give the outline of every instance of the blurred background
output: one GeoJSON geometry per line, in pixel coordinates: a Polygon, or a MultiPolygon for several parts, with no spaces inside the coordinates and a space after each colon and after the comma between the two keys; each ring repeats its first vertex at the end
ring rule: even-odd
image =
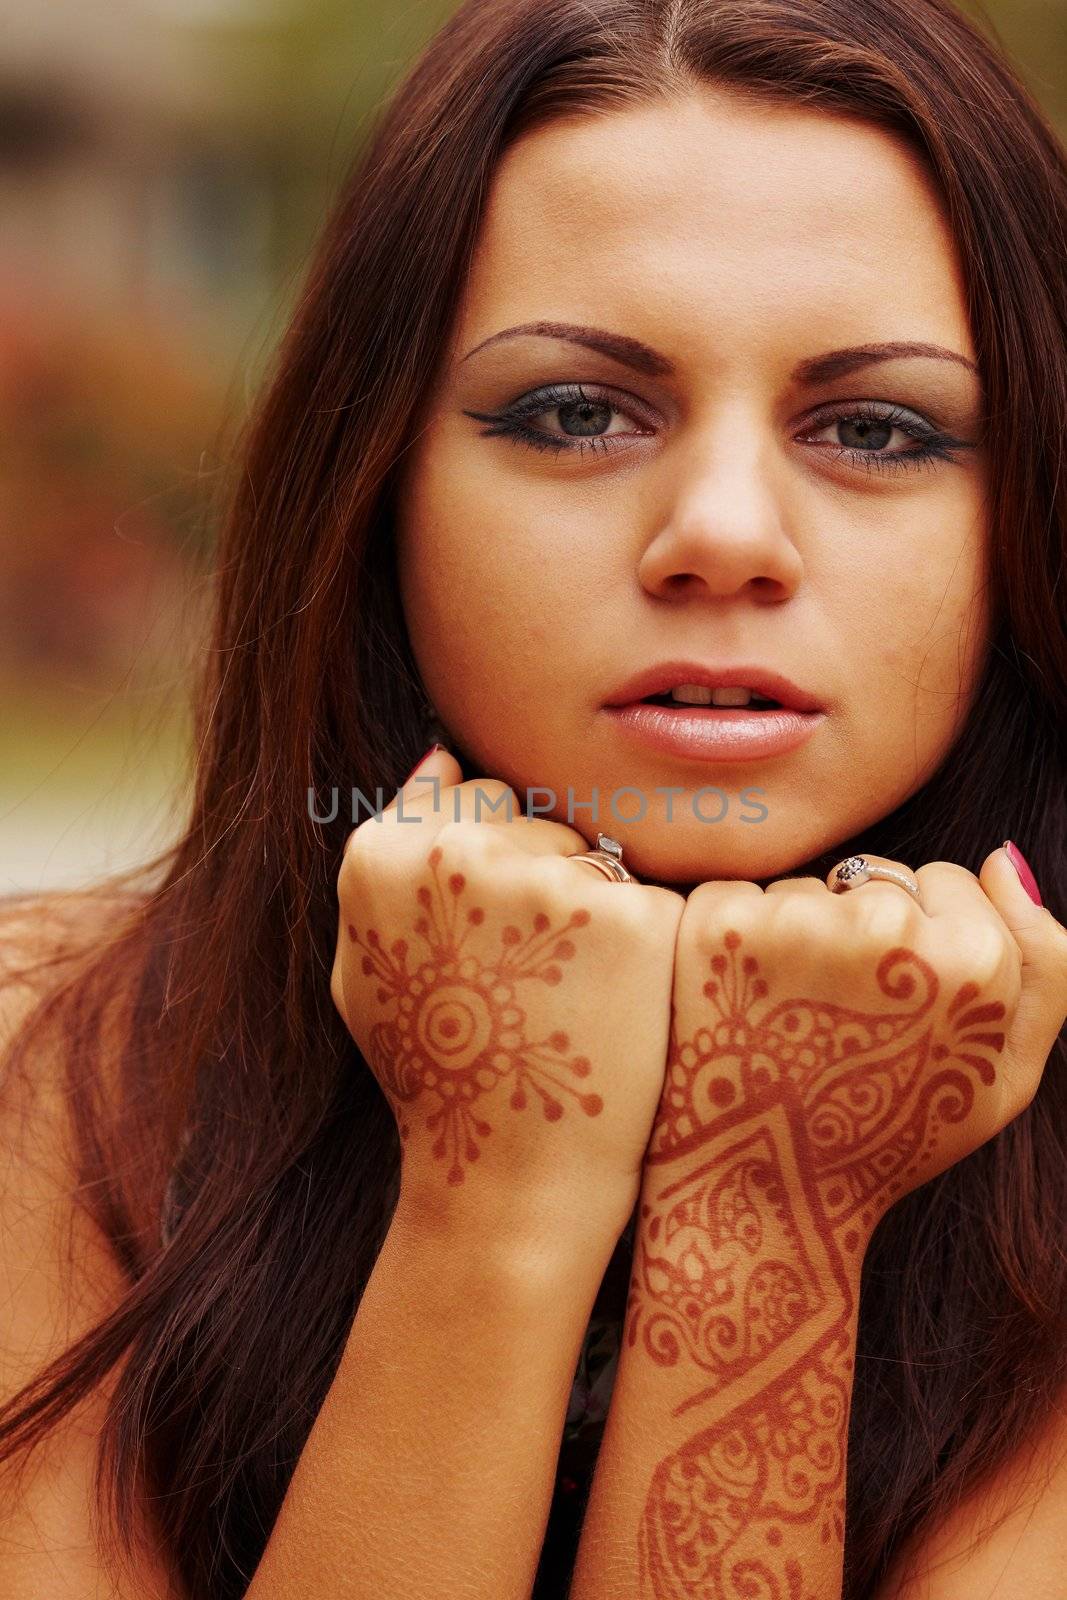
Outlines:
{"type": "MultiPolygon", "coordinates": [[[[217,491],[230,448],[301,284],[310,251],[370,114],[456,0],[0,0],[0,892],[72,885],[146,858],[180,823],[190,771],[189,674],[201,642],[209,595],[217,491]]],[[[1067,138],[1067,0],[987,0],[983,14],[1067,138]]]]}

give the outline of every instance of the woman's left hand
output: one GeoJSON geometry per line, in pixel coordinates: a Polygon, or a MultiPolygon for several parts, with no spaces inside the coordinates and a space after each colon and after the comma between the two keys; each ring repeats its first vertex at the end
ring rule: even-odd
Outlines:
{"type": "Polygon", "coordinates": [[[687,898],[676,946],[671,1046],[664,1088],[646,1164],[676,1166],[688,1149],[708,1155],[709,1142],[761,1134],[787,1194],[796,1185],[813,1207],[859,1246],[892,1202],[987,1140],[1029,1104],[1067,1010],[1067,932],[1046,909],[1031,902],[1003,848],[988,855],[978,876],[951,862],[933,862],[916,870],[922,905],[900,886],[877,878],[845,893],[833,893],[821,878],[782,879],[766,887],[734,880],[700,884],[687,898]]]}
{"type": "Polygon", "coordinates": [[[894,1201],[987,1140],[1029,1104],[1067,1009],[1067,933],[1048,911],[1030,902],[1003,848],[987,857],[978,876],[947,861],[918,868],[921,905],[903,887],[878,879],[836,895],[819,879],[702,883],[689,895],[678,927],[668,1068],[644,1167],[623,1348],[572,1590],[575,1598],[601,1594],[594,1553],[610,1547],[614,1571],[638,1570],[641,1595],[726,1594],[746,1580],[759,1594],[840,1594],[848,1428],[863,1255],[878,1219],[894,1201]]]}

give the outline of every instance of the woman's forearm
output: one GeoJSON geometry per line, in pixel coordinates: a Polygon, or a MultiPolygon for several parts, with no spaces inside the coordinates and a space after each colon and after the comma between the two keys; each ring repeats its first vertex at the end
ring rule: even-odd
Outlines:
{"type": "MultiPolygon", "coordinates": [[[[911,944],[900,943],[903,903],[894,889],[881,899],[833,896],[810,883],[780,897],[708,882],[689,895],[676,946],[671,1035],[663,1092],[646,1152],[622,1355],[576,1563],[572,1600],[837,1600],[841,1589],[846,1459],[862,1260],[880,1218],[894,1201],[964,1155],[1017,1111],[1018,1097],[1002,1063],[1012,960],[979,906],[964,938],[962,918],[938,929],[931,915],[903,906],[911,944]]],[[[954,891],[973,892],[948,869],[954,891]]]]}
{"type": "Polygon", "coordinates": [[[836,1600],[841,1591],[846,1449],[856,1331],[858,1260],[822,1236],[804,1175],[787,1159],[791,1143],[785,1126],[710,1141],[645,1172],[623,1349],[579,1548],[570,1600],[731,1600],[746,1593],[776,1600],[836,1600]]]}
{"type": "Polygon", "coordinates": [[[469,1600],[524,1600],[532,1588],[550,1504],[561,1431],[581,1340],[605,1262],[592,1250],[557,1248],[554,1243],[496,1246],[441,1227],[436,1232],[406,1217],[401,1203],[367,1287],[335,1377],[308,1439],[247,1599],[290,1600],[299,1595],[330,1595],[332,1600],[434,1600],[445,1594],[469,1600]]]}

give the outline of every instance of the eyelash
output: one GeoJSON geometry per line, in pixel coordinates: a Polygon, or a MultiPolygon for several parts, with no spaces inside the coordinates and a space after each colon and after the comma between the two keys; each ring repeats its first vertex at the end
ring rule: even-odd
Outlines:
{"type": "MultiPolygon", "coordinates": [[[[832,450],[838,460],[843,458],[869,471],[907,471],[939,461],[957,462],[960,452],[974,447],[952,435],[923,423],[912,413],[897,406],[858,401],[845,409],[821,410],[806,429],[807,436],[837,422],[867,421],[893,426],[919,442],[920,448],[887,454],[840,445],[822,446],[832,450]]],[[[551,410],[587,401],[604,405],[626,416],[632,415],[608,395],[576,385],[552,385],[536,390],[498,413],[465,412],[473,419],[491,424],[482,433],[482,437],[505,437],[530,448],[554,452],[592,449],[608,455],[617,447],[612,441],[625,442],[627,435],[576,437],[569,440],[527,426],[527,420],[551,410]]]]}

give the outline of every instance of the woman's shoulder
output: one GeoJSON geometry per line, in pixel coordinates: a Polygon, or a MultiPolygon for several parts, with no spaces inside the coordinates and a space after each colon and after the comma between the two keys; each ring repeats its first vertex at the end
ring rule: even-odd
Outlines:
{"type": "MultiPolygon", "coordinates": [[[[52,897],[7,897],[0,901],[0,1257],[0,1270],[16,1273],[28,1266],[47,1212],[55,1222],[63,1210],[71,1210],[75,1181],[63,1079],[64,1052],[61,1028],[52,1026],[47,1007],[62,984],[64,967],[80,931],[85,934],[83,906],[76,911],[52,897]]],[[[24,1319],[26,1295],[11,1295],[10,1308],[16,1321],[24,1319]]]]}
{"type": "MultiPolygon", "coordinates": [[[[123,908],[117,901],[50,895],[0,898],[0,1407],[21,1394],[22,1388],[118,1307],[128,1290],[125,1274],[80,1191],[78,1159],[65,1088],[64,1027],[51,1025],[49,1006],[72,971],[70,962],[93,948],[123,908]]],[[[57,1424],[52,1425],[31,1459],[34,1467],[11,1486],[5,1472],[0,1484],[0,1507],[6,1535],[0,1546],[0,1594],[18,1600],[42,1593],[113,1593],[157,1598],[174,1594],[163,1555],[149,1542],[131,1586],[114,1587],[101,1555],[91,1514],[97,1441],[117,1373],[113,1372],[86,1394],[57,1424]]]]}
{"type": "Polygon", "coordinates": [[[1044,1426],[958,1502],[939,1524],[904,1546],[874,1600],[957,1600],[960,1595],[995,1595],[998,1600],[1033,1600],[1067,1594],[1067,1390],[1052,1408],[1044,1426]]]}
{"type": "MultiPolygon", "coordinates": [[[[4,1163],[0,1205],[17,1203],[16,1166],[20,1182],[28,1182],[28,1164],[35,1159],[66,1171],[70,1157],[65,1070],[68,1036],[58,1001],[83,960],[92,954],[124,908],[115,895],[49,894],[0,896],[0,1154],[4,1163]]],[[[110,1059],[105,1043],[102,1057],[105,1067],[110,1059]]]]}
{"type": "MultiPolygon", "coordinates": [[[[57,1206],[65,1188],[67,1207],[75,1209],[78,1163],[69,1098],[70,1014],[60,1003],[87,959],[102,948],[110,932],[131,910],[131,897],[110,892],[0,896],[0,1229],[23,1217],[28,1198],[49,1175],[57,1206]]],[[[120,1025],[116,1013],[105,1005],[93,1065],[101,1092],[99,1104],[118,1109],[120,1025]]],[[[27,1230],[19,1225],[17,1239],[25,1239],[27,1230]]]]}
{"type": "Polygon", "coordinates": [[[106,933],[140,904],[143,896],[117,888],[103,887],[90,890],[0,893],[0,1004],[8,1023],[31,1007],[35,996],[48,988],[50,972],[59,978],[64,964],[91,950],[106,933]]]}
{"type": "Polygon", "coordinates": [[[90,891],[21,893],[0,894],[0,1062],[5,1059],[23,1024],[58,992],[82,960],[99,950],[104,939],[141,904],[141,896],[120,889],[103,888],[90,891]]]}

